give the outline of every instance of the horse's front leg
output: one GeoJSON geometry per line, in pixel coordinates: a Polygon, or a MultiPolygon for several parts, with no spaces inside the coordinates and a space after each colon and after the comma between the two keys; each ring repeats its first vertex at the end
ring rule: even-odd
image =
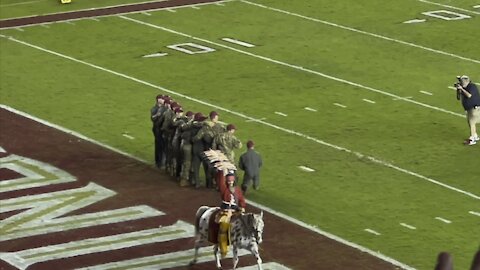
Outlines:
{"type": "Polygon", "coordinates": [[[233,269],[235,270],[237,265],[239,261],[238,254],[238,250],[236,246],[234,244],[232,249],[233,255],[233,269]]]}
{"type": "Polygon", "coordinates": [[[218,245],[214,245],[214,254],[216,262],[216,265],[217,269],[222,269],[220,261],[219,250],[218,245]]]}
{"type": "Polygon", "coordinates": [[[259,270],[263,270],[262,264],[262,260],[259,253],[258,247],[259,246],[255,243],[252,247],[251,251],[253,255],[257,258],[257,262],[258,268],[259,270]]]}
{"type": "Polygon", "coordinates": [[[196,241],[195,239],[194,250],[194,257],[192,261],[191,260],[190,265],[192,265],[196,264],[198,256],[198,251],[200,246],[200,242],[201,242],[200,236],[197,236],[196,241]]]}

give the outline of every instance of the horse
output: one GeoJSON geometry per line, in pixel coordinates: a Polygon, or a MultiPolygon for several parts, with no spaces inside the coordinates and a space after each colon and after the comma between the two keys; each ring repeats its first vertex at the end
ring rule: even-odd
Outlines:
{"type": "MultiPolygon", "coordinates": [[[[259,245],[263,240],[262,236],[264,227],[263,215],[263,211],[259,214],[248,213],[246,214],[232,216],[230,224],[230,239],[233,255],[233,269],[236,269],[239,260],[238,255],[238,249],[244,249],[249,250],[257,259],[258,270],[262,270],[262,260],[259,253],[259,245]]],[[[217,269],[222,269],[220,261],[217,235],[218,233],[218,224],[215,223],[215,216],[221,211],[219,207],[214,207],[202,206],[196,211],[195,234],[195,251],[194,258],[189,265],[194,265],[197,261],[198,253],[201,244],[208,243],[214,244],[214,253],[217,269]]]]}

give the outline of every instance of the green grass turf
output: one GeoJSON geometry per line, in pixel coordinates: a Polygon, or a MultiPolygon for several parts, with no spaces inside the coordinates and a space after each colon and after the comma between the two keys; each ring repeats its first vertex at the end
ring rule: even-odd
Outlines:
{"type": "MultiPolygon", "coordinates": [[[[266,117],[266,121],[394,164],[478,195],[478,147],[462,147],[461,142],[467,131],[464,118],[397,100],[315,75],[248,56],[203,42],[195,42],[215,48],[217,52],[192,56],[167,49],[165,45],[195,41],[190,38],[177,35],[117,18],[102,18],[101,22],[79,21],[74,24],[54,24],[50,28],[30,27],[23,32],[6,30],[0,33],[109,69],[257,118],[266,117]],[[158,51],[169,52],[168,57],[144,59],[140,56],[158,51]],[[288,117],[276,116],[273,111],[287,112],[288,117]],[[302,110],[306,106],[318,109],[316,113],[302,110]],[[332,106],[334,102],[345,104],[347,109],[332,106]],[[364,103],[363,98],[375,100],[376,104],[364,103]]],[[[222,111],[222,121],[236,123],[241,140],[254,139],[265,160],[262,178],[262,189],[249,195],[253,200],[420,269],[431,269],[438,251],[449,250],[455,255],[456,268],[467,268],[474,250],[478,248],[479,220],[467,211],[480,211],[478,200],[361,158],[261,124],[249,122],[237,116],[222,111]],[[316,169],[315,173],[301,172],[299,164],[316,169]],[[365,232],[366,227],[381,232],[382,236],[374,236],[365,232]],[[453,224],[445,224],[433,218],[439,216],[452,220],[453,224]],[[400,226],[400,221],[418,227],[413,231],[400,226]]],[[[129,17],[160,25],[229,46],[373,87],[458,113],[463,112],[448,87],[457,73],[478,74],[477,64],[334,28],[234,1],[223,7],[213,5],[196,10],[188,8],[172,13],[165,11],[154,12],[153,16],[133,15],[129,17]],[[221,37],[233,37],[260,45],[252,50],[220,41],[221,37]],[[420,95],[419,90],[431,91],[433,96],[420,95]]],[[[148,114],[153,98],[159,90],[1,38],[1,102],[77,131],[145,159],[151,159],[153,142],[148,114]],[[122,132],[136,137],[134,141],[123,138],[122,132]]],[[[347,25],[413,42],[416,35],[424,36],[422,45],[457,53],[455,46],[461,46],[464,56],[475,58],[476,47],[469,43],[443,48],[436,47],[434,25],[426,24],[410,36],[407,30],[400,36],[402,25],[391,25],[403,18],[398,12],[389,17],[376,12],[365,16],[378,16],[382,23],[351,18],[345,22],[330,12],[281,1],[279,7],[334,21],[335,17],[347,25]]],[[[173,95],[188,109],[207,112],[213,108],[173,95]]],[[[417,14],[426,9],[425,5],[411,1],[408,6],[410,12],[417,14]]],[[[454,35],[457,23],[435,21],[454,35]]],[[[468,29],[476,22],[460,22],[468,29]]],[[[368,1],[369,6],[377,6],[380,2],[368,1]]]]}

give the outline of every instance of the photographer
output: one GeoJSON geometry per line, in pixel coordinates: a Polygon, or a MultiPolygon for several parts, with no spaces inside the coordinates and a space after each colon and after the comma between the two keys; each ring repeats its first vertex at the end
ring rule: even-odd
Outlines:
{"type": "Polygon", "coordinates": [[[476,131],[476,124],[480,122],[480,95],[477,86],[471,82],[468,76],[464,75],[462,76],[457,76],[458,81],[455,85],[457,92],[457,99],[461,99],[463,107],[467,113],[467,119],[470,129],[470,137],[464,143],[468,145],[473,145],[477,143],[480,139],[476,131]]]}

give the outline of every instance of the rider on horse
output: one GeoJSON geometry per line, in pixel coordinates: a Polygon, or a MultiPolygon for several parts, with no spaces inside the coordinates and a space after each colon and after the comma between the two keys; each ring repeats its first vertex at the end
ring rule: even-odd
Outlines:
{"type": "Polygon", "coordinates": [[[235,185],[235,176],[233,171],[228,171],[225,177],[223,170],[218,170],[216,178],[222,200],[221,208],[222,210],[218,220],[219,226],[219,233],[218,237],[220,250],[223,258],[225,256],[228,250],[228,232],[230,225],[230,221],[231,217],[234,212],[239,213],[237,212],[244,213],[245,211],[246,203],[241,188],[235,185]]]}

